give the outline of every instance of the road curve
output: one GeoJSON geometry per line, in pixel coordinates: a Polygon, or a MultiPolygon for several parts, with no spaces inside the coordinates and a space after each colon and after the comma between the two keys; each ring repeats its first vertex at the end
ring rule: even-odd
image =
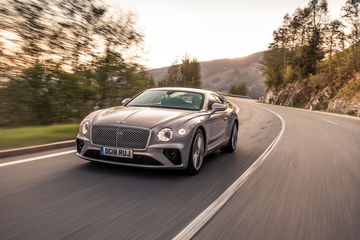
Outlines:
{"type": "MultiPolygon", "coordinates": [[[[341,117],[260,104],[250,100],[233,99],[240,109],[239,115],[240,123],[238,150],[232,154],[223,154],[216,152],[207,158],[202,170],[197,176],[189,177],[177,171],[158,171],[92,164],[78,158],[73,153],[0,167],[0,239],[170,239],[174,237],[213,202],[237,179],[245,172],[273,141],[281,129],[281,122],[277,116],[263,108],[270,109],[283,117],[286,123],[285,132],[277,145],[260,167],[206,225],[195,235],[196,239],[359,239],[360,235],[360,137],[360,121],[341,117]]],[[[66,148],[60,150],[0,159],[0,164],[70,150],[66,148]]]]}
{"type": "Polygon", "coordinates": [[[268,157],[262,166],[219,212],[205,227],[201,229],[194,239],[305,239],[309,240],[330,239],[360,239],[360,119],[350,119],[345,117],[267,105],[265,107],[274,111],[283,117],[286,123],[286,130],[278,146],[268,157]]]}

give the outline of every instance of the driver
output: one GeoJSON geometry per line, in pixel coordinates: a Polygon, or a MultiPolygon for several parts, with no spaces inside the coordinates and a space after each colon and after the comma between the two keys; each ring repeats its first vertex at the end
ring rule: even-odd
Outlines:
{"type": "Polygon", "coordinates": [[[200,108],[201,102],[201,100],[199,96],[193,96],[192,99],[192,105],[196,108],[200,108]]]}

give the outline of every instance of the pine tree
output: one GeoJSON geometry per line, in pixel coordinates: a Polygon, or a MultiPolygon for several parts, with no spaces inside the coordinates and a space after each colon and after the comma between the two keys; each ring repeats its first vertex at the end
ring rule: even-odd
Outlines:
{"type": "Polygon", "coordinates": [[[181,64],[177,63],[176,59],[170,67],[169,67],[166,75],[163,81],[158,85],[163,86],[182,87],[186,87],[201,88],[201,68],[200,64],[196,58],[191,59],[188,55],[185,55],[182,60],[181,64]]]}

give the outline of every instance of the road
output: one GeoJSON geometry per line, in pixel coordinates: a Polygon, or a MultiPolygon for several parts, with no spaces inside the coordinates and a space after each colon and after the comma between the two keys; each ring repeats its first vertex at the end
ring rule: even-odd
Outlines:
{"type": "Polygon", "coordinates": [[[92,164],[78,158],[73,153],[5,166],[1,164],[71,150],[68,148],[39,153],[0,159],[0,235],[0,239],[172,239],[188,226],[215,201],[238,179],[256,165],[257,169],[251,173],[238,190],[195,235],[193,239],[360,239],[360,120],[333,115],[257,103],[251,100],[233,99],[240,109],[239,115],[240,121],[238,148],[236,152],[231,154],[222,154],[217,151],[206,158],[202,170],[198,175],[190,177],[176,171],[161,171],[92,164]],[[281,137],[270,153],[258,164],[258,159],[277,137],[281,137]]]}

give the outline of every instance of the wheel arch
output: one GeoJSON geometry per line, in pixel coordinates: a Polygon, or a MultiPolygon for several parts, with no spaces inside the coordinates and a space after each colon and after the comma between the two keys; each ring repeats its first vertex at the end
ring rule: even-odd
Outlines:
{"type": "Polygon", "coordinates": [[[238,128],[239,126],[239,121],[236,117],[233,122],[233,124],[236,123],[238,128]]]}
{"type": "Polygon", "coordinates": [[[202,131],[205,139],[204,138],[204,143],[207,144],[206,140],[207,141],[206,131],[205,128],[201,125],[200,125],[196,128],[202,131]]]}
{"type": "Polygon", "coordinates": [[[195,133],[198,129],[199,130],[202,131],[204,139],[204,146],[205,156],[207,153],[207,145],[208,147],[207,139],[208,139],[205,127],[201,125],[199,125],[196,129],[195,133]]]}
{"type": "Polygon", "coordinates": [[[201,130],[203,134],[204,139],[205,149],[206,151],[207,143],[207,138],[208,140],[207,136],[206,129],[203,125],[197,125],[199,126],[195,126],[194,129],[195,129],[192,134],[191,138],[191,142],[193,140],[197,131],[197,130],[201,130]]]}

